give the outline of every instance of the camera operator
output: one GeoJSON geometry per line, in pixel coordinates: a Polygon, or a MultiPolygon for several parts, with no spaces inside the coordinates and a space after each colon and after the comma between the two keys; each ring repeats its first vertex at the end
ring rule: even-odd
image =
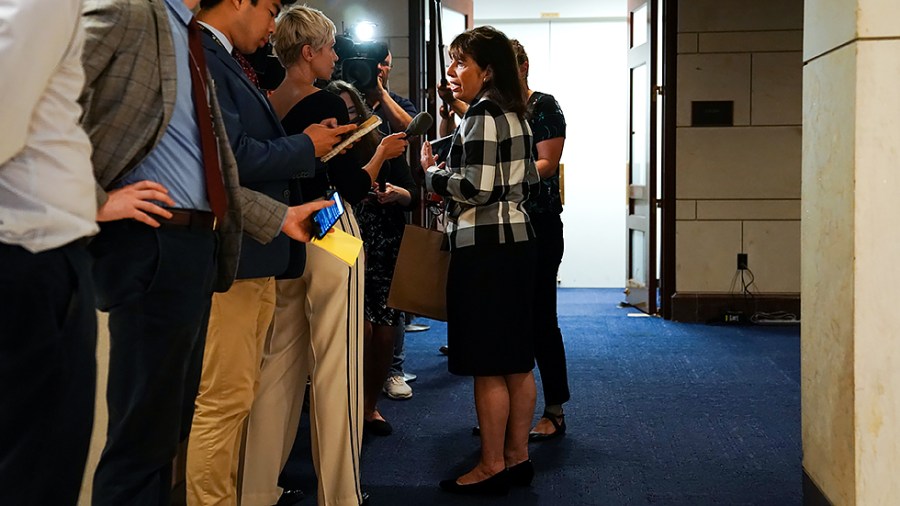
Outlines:
{"type": "Polygon", "coordinates": [[[389,77],[392,66],[392,55],[388,49],[385,59],[378,62],[378,76],[375,87],[364,91],[366,102],[373,112],[383,120],[380,128],[384,134],[388,134],[405,130],[414,116],[419,112],[410,100],[395,93],[389,91],[389,77]]]}

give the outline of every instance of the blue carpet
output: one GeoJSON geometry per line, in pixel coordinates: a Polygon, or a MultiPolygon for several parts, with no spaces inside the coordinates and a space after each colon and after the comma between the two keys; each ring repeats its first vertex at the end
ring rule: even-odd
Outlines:
{"type": "MultiPolygon", "coordinates": [[[[471,379],[451,376],[437,348],[445,342],[445,323],[417,320],[431,325],[431,331],[407,334],[407,369],[419,375],[409,401],[382,400],[378,407],[395,428],[393,436],[367,439],[363,447],[362,474],[363,489],[371,493],[371,505],[456,505],[479,504],[510,505],[796,505],[801,504],[800,377],[799,327],[730,327],[675,323],[656,318],[628,317],[635,310],[619,308],[621,289],[560,289],[559,298],[560,322],[567,348],[572,399],[566,406],[568,433],[562,438],[530,446],[537,473],[532,488],[513,490],[507,498],[493,499],[456,497],[439,491],[437,481],[461,474],[477,462],[479,441],[469,433],[475,421],[471,379]]],[[[301,487],[311,496],[300,504],[315,504],[315,478],[309,458],[308,421],[304,414],[298,442],[282,478],[284,484],[301,487]]]]}

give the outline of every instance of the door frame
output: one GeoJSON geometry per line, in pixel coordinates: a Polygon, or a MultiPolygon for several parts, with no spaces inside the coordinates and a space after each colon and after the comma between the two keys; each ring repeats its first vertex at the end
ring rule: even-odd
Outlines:
{"type": "Polygon", "coordinates": [[[665,319],[672,320],[672,298],[676,290],[676,161],[677,68],[678,0],[658,0],[661,5],[659,9],[662,19],[662,33],[657,36],[663,43],[661,54],[662,58],[663,87],[662,100],[663,107],[662,150],[662,199],[662,223],[656,223],[661,227],[661,242],[659,284],[660,302],[659,314],[665,319]]]}
{"type": "Polygon", "coordinates": [[[626,225],[625,229],[626,267],[626,304],[651,315],[657,313],[657,225],[656,221],[657,197],[656,163],[657,159],[657,67],[658,19],[657,7],[660,0],[628,0],[628,30],[627,43],[629,74],[629,103],[626,175],[626,225]],[[646,39],[641,45],[633,45],[636,31],[635,12],[646,6],[646,39]],[[636,90],[643,86],[635,81],[635,69],[645,68],[645,87],[639,94],[638,100],[647,100],[644,104],[646,116],[635,117],[636,90]],[[643,154],[634,153],[635,126],[643,123],[646,136],[643,154]],[[635,232],[643,232],[642,254],[636,259],[632,239],[635,232]],[[639,157],[645,161],[641,172],[636,172],[634,162],[639,157]],[[643,184],[633,184],[635,173],[643,175],[643,184]],[[638,267],[643,268],[643,277],[636,280],[633,276],[638,267]]]}

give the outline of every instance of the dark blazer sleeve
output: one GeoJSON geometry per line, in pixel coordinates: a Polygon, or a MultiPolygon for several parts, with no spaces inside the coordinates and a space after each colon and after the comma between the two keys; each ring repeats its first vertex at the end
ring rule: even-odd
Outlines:
{"type": "Polygon", "coordinates": [[[312,177],[315,172],[315,149],[307,134],[284,136],[277,119],[266,100],[258,91],[254,91],[244,77],[230,55],[206,34],[203,34],[209,70],[217,84],[217,94],[227,135],[238,164],[241,183],[254,183],[285,180],[296,177],[312,177]]]}

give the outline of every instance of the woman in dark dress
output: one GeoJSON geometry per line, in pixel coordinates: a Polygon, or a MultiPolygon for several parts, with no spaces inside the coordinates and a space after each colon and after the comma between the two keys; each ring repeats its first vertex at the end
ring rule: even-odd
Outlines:
{"type": "MultiPolygon", "coordinates": [[[[406,221],[405,212],[415,203],[416,185],[404,156],[397,156],[384,163],[369,195],[353,206],[360,227],[366,253],[365,282],[365,315],[364,392],[364,428],[370,433],[376,435],[389,435],[393,429],[377,409],[377,402],[390,369],[395,341],[403,330],[401,326],[403,316],[401,312],[387,306],[388,295],[406,221]]],[[[330,82],[326,90],[340,97],[346,105],[351,122],[364,121],[372,115],[357,89],[348,83],[339,80],[330,82]]],[[[374,156],[382,140],[382,134],[376,129],[368,134],[354,145],[351,152],[360,160],[367,160],[374,156]]]]}
{"type": "Polygon", "coordinates": [[[426,172],[426,186],[447,199],[447,232],[451,250],[447,292],[449,366],[450,373],[474,376],[475,405],[481,429],[481,459],[474,469],[456,478],[440,482],[445,491],[467,494],[505,494],[512,485],[529,485],[534,473],[527,446],[535,400],[533,332],[531,319],[535,260],[534,234],[522,205],[540,181],[532,157],[531,131],[524,117],[526,107],[513,49],[507,36],[490,27],[479,27],[457,36],[450,46],[451,63],[447,73],[452,96],[470,105],[453,137],[445,166],[437,163],[427,142],[422,149],[421,163],[426,172]]]}
{"type": "Polygon", "coordinates": [[[562,404],[570,399],[564,344],[557,317],[557,279],[564,248],[563,238],[562,207],[560,192],[559,163],[565,142],[566,128],[565,118],[558,103],[552,95],[531,90],[528,85],[529,60],[524,48],[517,40],[512,40],[522,81],[528,97],[526,117],[533,131],[534,141],[533,155],[541,183],[539,193],[528,200],[525,206],[536,234],[537,256],[534,305],[535,355],[542,383],[545,407],[541,418],[528,436],[531,441],[541,441],[562,435],[566,429],[562,404]]]}

